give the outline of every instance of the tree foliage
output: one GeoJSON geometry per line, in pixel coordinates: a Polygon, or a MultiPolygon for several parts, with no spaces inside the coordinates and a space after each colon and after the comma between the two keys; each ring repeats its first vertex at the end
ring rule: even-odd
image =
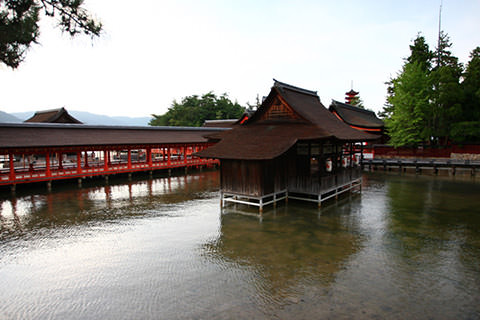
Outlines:
{"type": "Polygon", "coordinates": [[[152,114],[153,118],[148,125],[155,126],[202,126],[205,120],[233,119],[237,119],[241,117],[245,111],[244,107],[240,106],[237,102],[233,102],[229,99],[227,93],[217,97],[214,93],[210,92],[199,97],[200,96],[195,95],[184,97],[181,102],[173,101],[172,105],[164,115],[158,115],[152,114]]]}
{"type": "Polygon", "coordinates": [[[472,53],[466,69],[450,51],[452,45],[447,34],[440,32],[437,49],[431,52],[424,38],[419,33],[410,48],[411,54],[406,60],[398,76],[387,81],[387,101],[380,116],[384,118],[388,132],[391,138],[390,143],[395,146],[415,146],[421,144],[445,144],[449,142],[471,142],[480,141],[480,134],[476,127],[480,121],[480,48],[476,48],[472,53]]]}
{"type": "Polygon", "coordinates": [[[36,43],[40,34],[39,22],[40,20],[40,14],[50,17],[57,17],[60,29],[72,36],[82,33],[91,36],[99,36],[102,29],[102,24],[92,18],[83,6],[83,0],[0,0],[0,62],[1,62],[12,68],[17,68],[24,59],[27,51],[30,47],[32,43],[36,43]]]}
{"type": "Polygon", "coordinates": [[[390,143],[395,146],[416,145],[425,140],[429,134],[427,117],[429,104],[429,82],[427,74],[420,63],[415,62],[405,64],[401,73],[397,78],[392,80],[393,87],[395,88],[395,94],[389,98],[389,103],[395,107],[394,111],[390,118],[386,119],[386,125],[390,134],[390,143]]]}

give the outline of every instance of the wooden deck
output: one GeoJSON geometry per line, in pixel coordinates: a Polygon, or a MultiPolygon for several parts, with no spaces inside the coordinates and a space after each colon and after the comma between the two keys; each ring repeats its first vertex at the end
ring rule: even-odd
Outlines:
{"type": "Polygon", "coordinates": [[[409,159],[411,158],[400,158],[398,159],[363,159],[361,163],[364,168],[368,168],[370,170],[375,170],[382,169],[385,171],[395,169],[402,171],[408,169],[415,169],[415,172],[420,173],[424,169],[431,169],[434,173],[438,173],[439,170],[450,170],[451,174],[455,174],[458,168],[470,170],[471,174],[475,175],[477,170],[480,170],[480,161],[467,160],[445,159],[421,158],[409,159]]]}

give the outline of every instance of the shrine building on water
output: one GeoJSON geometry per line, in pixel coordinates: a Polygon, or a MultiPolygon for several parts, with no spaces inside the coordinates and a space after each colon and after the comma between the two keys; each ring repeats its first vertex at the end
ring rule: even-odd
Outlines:
{"type": "Polygon", "coordinates": [[[362,151],[362,142],[377,140],[379,136],[355,129],[339,119],[322,104],[316,91],[307,90],[274,80],[274,84],[270,92],[256,112],[241,124],[237,123],[232,129],[208,136],[216,144],[197,153],[199,157],[220,159],[221,180],[220,184],[222,206],[229,202],[258,206],[261,213],[264,206],[285,199],[297,199],[315,202],[320,206],[323,201],[336,196],[341,193],[361,186],[361,169],[359,164],[362,151]]]}

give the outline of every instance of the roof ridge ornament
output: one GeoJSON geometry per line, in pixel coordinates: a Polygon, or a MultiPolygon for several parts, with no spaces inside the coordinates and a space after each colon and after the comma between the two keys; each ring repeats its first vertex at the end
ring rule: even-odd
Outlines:
{"type": "Polygon", "coordinates": [[[310,95],[318,97],[317,91],[308,90],[303,88],[298,87],[279,81],[274,78],[273,77],[274,83],[274,87],[278,88],[281,90],[285,88],[286,89],[294,91],[301,93],[310,95]]]}

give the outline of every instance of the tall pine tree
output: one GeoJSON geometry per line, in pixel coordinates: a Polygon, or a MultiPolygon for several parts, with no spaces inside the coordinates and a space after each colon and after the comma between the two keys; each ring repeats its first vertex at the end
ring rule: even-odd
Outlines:
{"type": "Polygon", "coordinates": [[[463,95],[462,112],[460,121],[452,124],[451,137],[454,141],[461,143],[469,142],[474,143],[480,142],[480,47],[476,47],[470,54],[470,60],[466,66],[461,85],[463,95]]]}
{"type": "Polygon", "coordinates": [[[435,138],[434,143],[446,144],[450,139],[452,132],[453,124],[460,121],[462,114],[462,91],[460,87],[460,80],[463,70],[463,66],[458,62],[458,58],[452,55],[450,49],[452,45],[448,36],[442,31],[439,36],[438,46],[433,59],[434,65],[430,76],[432,88],[432,121],[433,129],[432,134],[435,138]]]}
{"type": "Polygon", "coordinates": [[[391,79],[388,83],[388,93],[387,102],[384,108],[383,114],[388,132],[391,138],[390,143],[395,146],[415,146],[429,141],[432,130],[429,105],[431,94],[431,87],[429,81],[430,68],[433,55],[425,41],[424,37],[418,34],[412,45],[410,45],[411,54],[405,61],[403,68],[396,78],[391,79]]]}

